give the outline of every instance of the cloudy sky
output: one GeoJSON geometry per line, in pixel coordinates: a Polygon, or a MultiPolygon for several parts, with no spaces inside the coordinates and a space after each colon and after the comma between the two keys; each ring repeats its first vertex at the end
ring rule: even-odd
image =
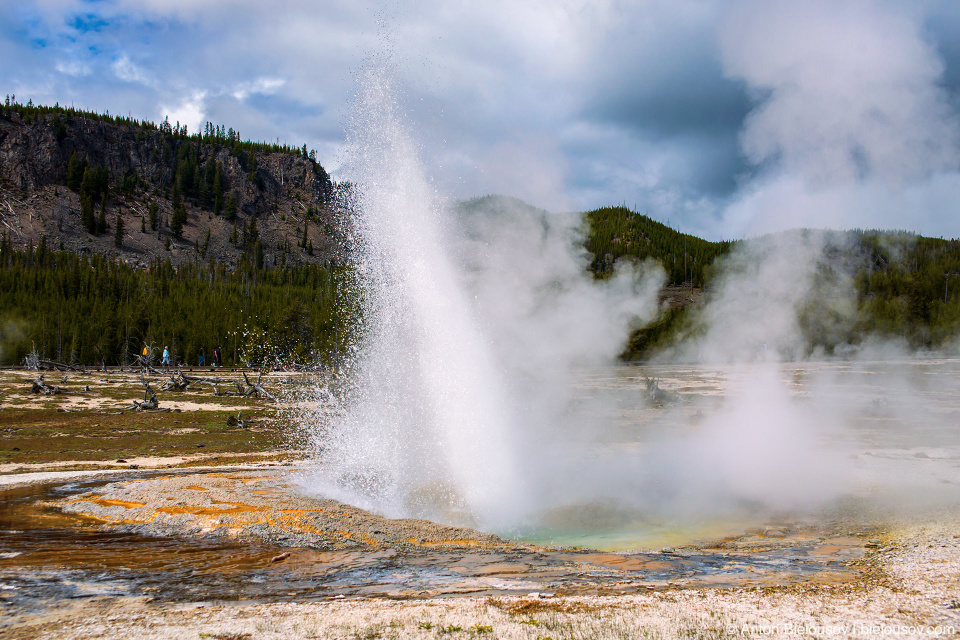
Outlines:
{"type": "Polygon", "coordinates": [[[29,0],[0,4],[0,90],[24,102],[59,103],[160,121],[167,115],[195,130],[206,120],[238,129],[244,137],[308,145],[333,175],[346,161],[342,147],[358,70],[370,59],[389,60],[425,169],[443,195],[454,198],[501,192],[556,211],[625,203],[692,234],[729,238],[794,226],[907,228],[929,235],[960,236],[960,3],[950,1],[818,0],[526,0],[367,2],[344,0],[29,0]]]}

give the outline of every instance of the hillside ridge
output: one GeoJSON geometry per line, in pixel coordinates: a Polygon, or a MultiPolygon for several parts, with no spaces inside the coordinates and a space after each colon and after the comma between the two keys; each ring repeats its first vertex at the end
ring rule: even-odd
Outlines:
{"type": "Polygon", "coordinates": [[[208,123],[205,132],[189,134],[186,128],[69,109],[8,103],[0,106],[0,231],[7,234],[17,249],[44,243],[82,254],[102,254],[138,267],[146,267],[154,257],[169,257],[173,263],[211,261],[236,267],[244,258],[264,266],[329,262],[338,258],[335,188],[327,172],[306,149],[240,140],[239,133],[208,123]],[[118,240],[117,220],[123,228],[118,240]]]}

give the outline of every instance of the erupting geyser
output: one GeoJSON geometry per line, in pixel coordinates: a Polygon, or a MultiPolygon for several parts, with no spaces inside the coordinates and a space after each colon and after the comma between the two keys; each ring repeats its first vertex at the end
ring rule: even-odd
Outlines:
{"type": "Polygon", "coordinates": [[[568,476],[564,467],[544,457],[563,431],[561,411],[566,374],[572,364],[592,364],[612,358],[622,346],[631,319],[653,316],[662,270],[652,267],[642,280],[634,271],[599,286],[591,282],[576,218],[529,210],[514,212],[501,207],[496,221],[479,214],[465,220],[444,204],[425,177],[412,136],[403,123],[397,98],[384,65],[369,65],[362,74],[348,137],[349,177],[354,186],[352,249],[357,258],[357,295],[362,305],[363,326],[334,410],[324,410],[313,435],[322,470],[307,482],[316,490],[394,516],[418,516],[500,529],[522,521],[541,504],[543,488],[568,476]]]}
{"type": "Polygon", "coordinates": [[[419,167],[416,148],[397,111],[396,97],[382,67],[370,67],[364,72],[349,138],[353,176],[357,184],[354,228],[364,320],[363,336],[354,359],[349,404],[323,441],[327,476],[343,489],[360,494],[388,513],[454,518],[472,515],[491,517],[523,494],[510,440],[511,428],[498,375],[446,251],[441,203],[419,167]]]}

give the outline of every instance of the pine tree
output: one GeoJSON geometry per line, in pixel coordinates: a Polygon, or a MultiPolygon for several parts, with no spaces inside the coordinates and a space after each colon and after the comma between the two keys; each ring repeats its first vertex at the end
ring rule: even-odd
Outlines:
{"type": "Polygon", "coordinates": [[[79,187],[79,193],[82,200],[85,197],[89,197],[93,200],[99,200],[97,192],[97,171],[93,168],[88,166],[84,168],[79,187]]]}
{"type": "Polygon", "coordinates": [[[53,129],[57,143],[62,142],[66,135],[66,128],[59,114],[55,114],[51,122],[51,128],[53,129]]]}
{"type": "Polygon", "coordinates": [[[264,252],[262,242],[260,239],[257,239],[254,246],[255,265],[257,270],[262,270],[264,266],[264,252]]]}
{"type": "Polygon", "coordinates": [[[81,224],[86,231],[91,234],[96,235],[97,231],[97,222],[92,198],[89,196],[85,196],[81,198],[81,224]]]}
{"type": "Polygon", "coordinates": [[[182,202],[181,184],[179,180],[175,180],[171,196],[171,202],[172,208],[176,209],[182,202]]]}
{"type": "Polygon", "coordinates": [[[159,208],[158,204],[155,199],[151,201],[148,207],[149,217],[150,226],[151,230],[157,230],[158,224],[158,218],[159,208]]]}
{"type": "Polygon", "coordinates": [[[86,160],[80,157],[78,153],[74,152],[69,159],[66,174],[66,183],[69,189],[78,192],[83,178],[86,167],[86,160]]]}
{"type": "Polygon", "coordinates": [[[99,216],[97,224],[97,233],[103,233],[107,230],[106,215],[106,210],[107,196],[105,192],[101,198],[99,216]]]}
{"type": "Polygon", "coordinates": [[[170,222],[170,230],[176,238],[180,238],[183,232],[183,228],[187,220],[187,212],[184,204],[182,202],[174,210],[170,222]]]}
{"type": "Polygon", "coordinates": [[[229,194],[226,199],[224,214],[225,219],[229,221],[237,220],[237,204],[235,196],[233,194],[229,194]]]}
{"type": "Polygon", "coordinates": [[[114,245],[119,248],[122,247],[124,229],[123,228],[123,220],[118,211],[115,220],[115,224],[114,245]]]}
{"type": "Polygon", "coordinates": [[[214,215],[220,215],[223,207],[223,197],[224,193],[223,184],[223,171],[221,163],[217,162],[215,168],[212,186],[213,206],[214,215]]]}
{"type": "Polygon", "coordinates": [[[170,221],[170,230],[176,238],[182,237],[183,227],[187,220],[187,213],[180,191],[179,184],[175,182],[172,196],[173,212],[170,221]]]}

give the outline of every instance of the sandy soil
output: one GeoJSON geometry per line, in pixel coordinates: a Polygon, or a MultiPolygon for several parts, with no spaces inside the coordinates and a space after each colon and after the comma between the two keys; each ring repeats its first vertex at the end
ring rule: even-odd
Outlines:
{"type": "MultiPolygon", "coordinates": [[[[0,474],[9,474],[0,476],[0,486],[8,485],[13,486],[23,483],[25,475],[52,473],[61,468],[74,468],[79,466],[102,467],[109,469],[117,469],[117,460],[61,460],[54,462],[30,464],[18,463],[0,464],[0,474]]],[[[135,456],[122,459],[122,464],[127,465],[124,469],[157,469],[174,467],[187,464],[193,465],[217,457],[217,454],[194,454],[181,456],[135,456]]],[[[261,458],[264,454],[260,452],[253,453],[232,453],[233,458],[261,458]]],[[[273,456],[281,456],[288,455],[292,458],[300,455],[299,451],[289,451],[277,450],[269,453],[273,456]]],[[[287,465],[292,463],[278,462],[265,464],[287,465]]],[[[89,474],[100,473],[95,469],[90,469],[89,474]]]]}

